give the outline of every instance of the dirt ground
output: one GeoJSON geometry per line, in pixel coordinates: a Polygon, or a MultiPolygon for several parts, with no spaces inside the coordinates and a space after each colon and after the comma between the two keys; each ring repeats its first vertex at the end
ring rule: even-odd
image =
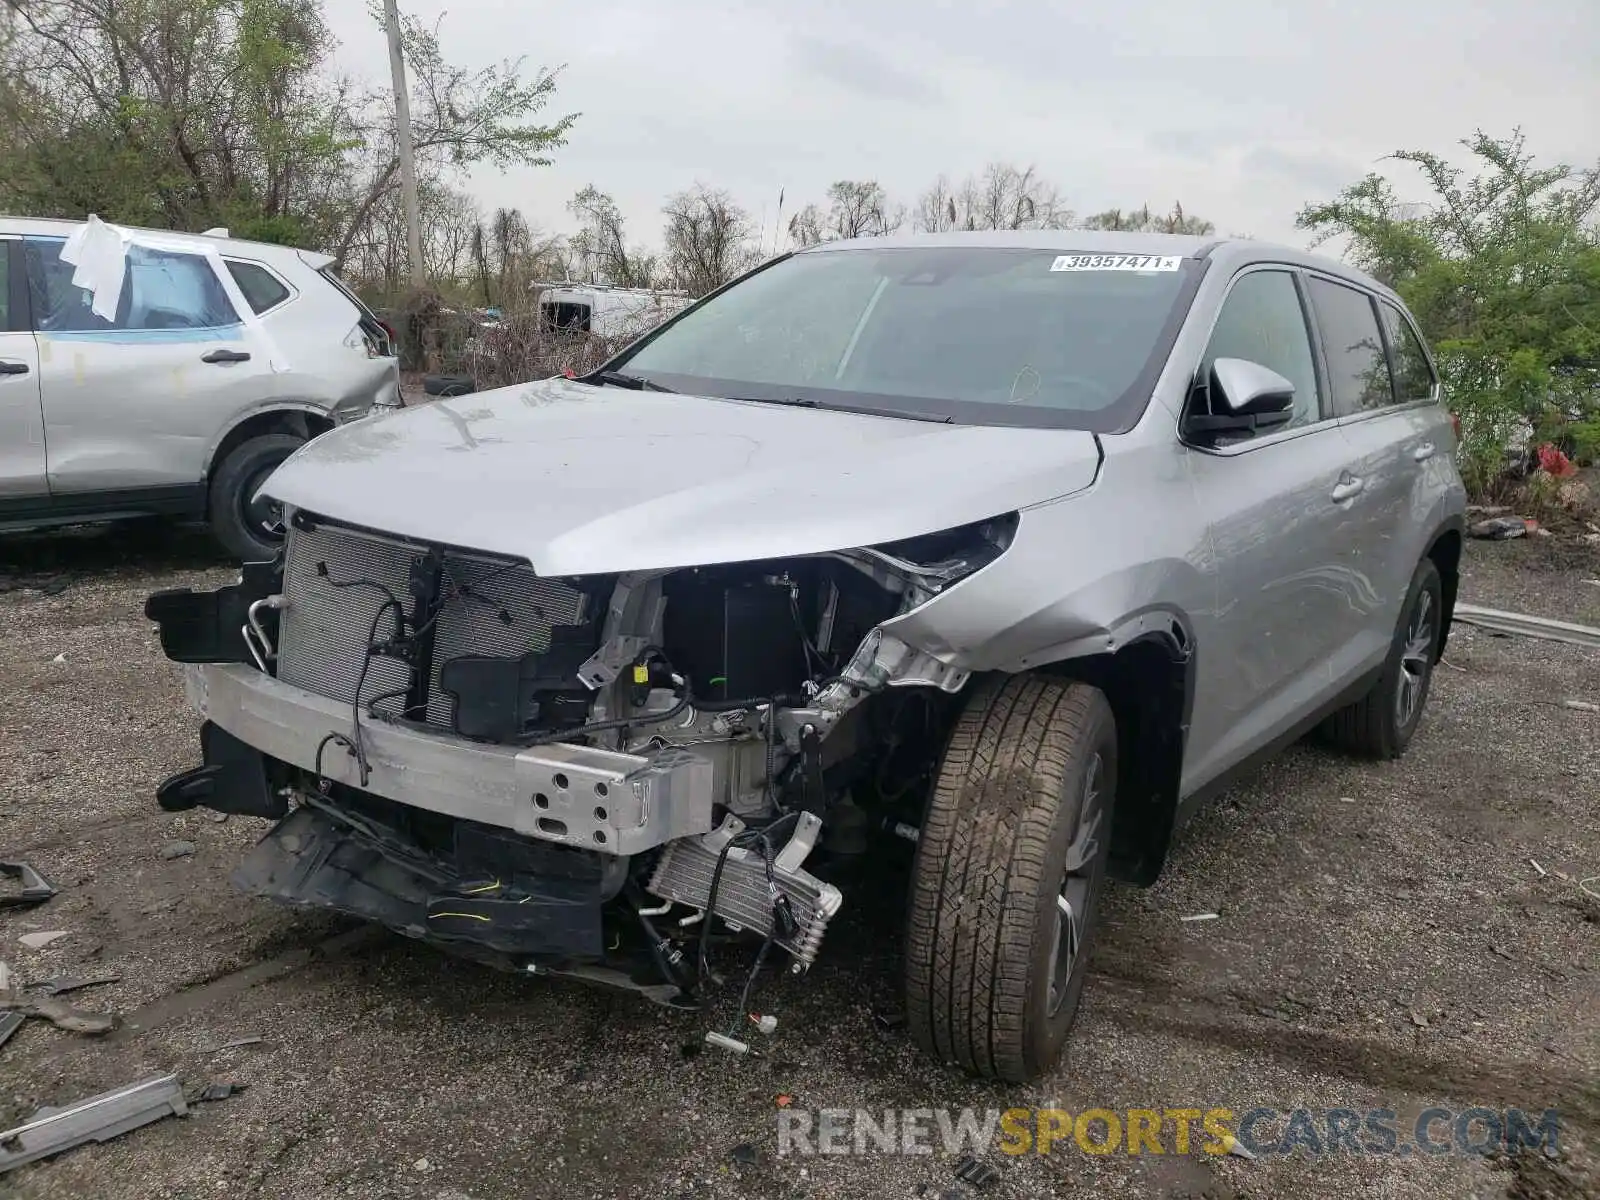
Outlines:
{"type": "MultiPolygon", "coordinates": [[[[74,994],[79,1007],[121,1014],[122,1028],[97,1040],[31,1020],[0,1052],[0,1124],[158,1073],[248,1085],[245,1093],[5,1176],[0,1189],[31,1198],[259,1197],[484,1200],[543,1197],[1187,1196],[1192,1197],[1597,1197],[1600,1186],[1600,906],[1576,881],[1600,873],[1600,713],[1565,707],[1567,698],[1600,703],[1600,653],[1456,630],[1419,736],[1404,761],[1373,766],[1301,745],[1219,801],[1187,830],[1153,889],[1113,888],[1077,1028],[1062,1066],[1040,1087],[977,1084],[922,1057],[882,1015],[896,1009],[900,904],[893,870],[846,908],[808,979],[766,976],[757,1001],[782,1019],[763,1060],[690,1052],[707,1020],[571,985],[494,974],[384,933],[235,896],[226,876],[265,823],[158,811],[155,784],[197,761],[196,723],[140,609],[147,592],[170,585],[217,586],[231,577],[198,534],[123,530],[0,542],[0,858],[26,857],[63,890],[41,909],[0,911],[0,954],[24,980],[114,971],[122,981],[74,994]],[[778,1157],[775,1116],[779,1092],[800,1108],[1058,1105],[1067,1109],[1304,1107],[1560,1109],[1562,1156],[1273,1156],[985,1155],[1001,1178],[983,1189],[958,1188],[948,1156],[778,1157]],[[20,934],[68,930],[44,950],[23,947],[20,934]],[[163,858],[173,841],[194,843],[192,855],[163,858]]],[[[1600,553],[1567,539],[1471,545],[1463,599],[1600,625],[1600,553]]]]}

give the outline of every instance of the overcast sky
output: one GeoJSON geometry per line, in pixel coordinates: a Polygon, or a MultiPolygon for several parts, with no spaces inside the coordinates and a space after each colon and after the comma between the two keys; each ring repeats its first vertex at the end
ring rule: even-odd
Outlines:
{"type": "MultiPolygon", "coordinates": [[[[1175,199],[1228,232],[1305,244],[1292,219],[1302,203],[1330,197],[1396,147],[1448,150],[1477,126],[1497,135],[1521,124],[1540,160],[1592,164],[1600,154],[1600,0],[1114,0],[1093,7],[991,0],[803,0],[741,5],[696,0],[401,0],[402,8],[430,20],[443,13],[442,44],[449,60],[471,67],[522,54],[531,66],[565,64],[552,112],[582,114],[553,167],[473,174],[469,187],[487,209],[514,204],[545,231],[571,228],[564,201],[591,181],[618,199],[635,240],[658,241],[662,198],[699,180],[729,190],[772,230],[780,187],[788,214],[840,178],[876,178],[907,205],[942,171],[955,179],[995,159],[1036,166],[1082,215],[1113,206],[1167,208],[1175,199]]],[[[342,69],[380,83],[388,79],[383,39],[359,0],[326,0],[342,69]]]]}

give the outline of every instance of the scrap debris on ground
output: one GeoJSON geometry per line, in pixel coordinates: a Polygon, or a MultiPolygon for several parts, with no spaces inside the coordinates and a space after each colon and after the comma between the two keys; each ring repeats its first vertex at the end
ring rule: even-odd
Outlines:
{"type": "MultiPolygon", "coordinates": [[[[0,857],[28,864],[59,891],[35,904],[0,908],[8,1006],[0,1008],[0,1130],[157,1080],[154,1120],[6,1173],[4,1187],[27,1200],[146,1200],[149,1195],[469,1200],[554,1196],[834,1197],[1187,1195],[1213,1197],[1436,1196],[1565,1200],[1600,1194],[1600,895],[1600,719],[1565,699],[1594,704],[1600,650],[1458,626],[1416,744],[1399,763],[1357,763],[1303,745],[1218,800],[1183,836],[1156,888],[1110,890],[1082,1010],[1063,1065],[1036,1087],[1008,1088],[966,1080],[911,1047],[900,1010],[896,948],[904,905],[890,857],[854,890],[810,976],[764,981],[763,1008],[782,1015],[761,1056],[702,1053],[702,1021],[594,991],[486,971],[390,935],[239,898],[227,875],[264,829],[260,821],[159,812],[153,786],[196,760],[197,724],[140,611],[146,593],[166,586],[216,587],[234,576],[195,536],[139,534],[132,545],[118,534],[0,544],[0,574],[71,577],[65,592],[0,588],[0,857]],[[1412,1115],[1429,1106],[1560,1111],[1559,1156],[1178,1154],[999,1153],[993,1145],[965,1148],[988,1183],[960,1179],[962,1155],[779,1155],[777,1117],[835,1109],[1175,1108],[1388,1108],[1412,1115]],[[54,1004],[112,1023],[94,1034],[50,1024],[54,1004]]],[[[1565,535],[1468,544],[1462,599],[1499,611],[1600,627],[1600,549],[1565,535]]]]}

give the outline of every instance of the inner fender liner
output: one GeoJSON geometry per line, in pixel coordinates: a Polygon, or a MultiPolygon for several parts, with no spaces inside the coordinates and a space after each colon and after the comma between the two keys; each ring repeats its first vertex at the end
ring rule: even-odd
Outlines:
{"type": "Polygon", "coordinates": [[[303,805],[275,826],[239,865],[231,879],[239,890],[287,905],[319,907],[374,921],[406,936],[447,945],[464,944],[509,954],[596,961],[603,957],[602,914],[602,866],[597,856],[511,839],[471,843],[459,836],[451,863],[403,841],[399,831],[346,822],[320,806],[303,805]]]}

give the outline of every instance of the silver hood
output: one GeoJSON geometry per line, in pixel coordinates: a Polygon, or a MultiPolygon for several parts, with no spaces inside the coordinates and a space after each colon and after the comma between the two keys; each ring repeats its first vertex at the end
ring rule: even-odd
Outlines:
{"type": "Polygon", "coordinates": [[[541,576],[565,576],[669,568],[801,555],[877,544],[954,527],[1054,499],[1092,484],[1099,460],[1098,444],[1088,432],[950,425],[730,400],[597,387],[557,378],[433,403],[335,429],[302,447],[269,478],[263,492],[296,508],[392,534],[526,559],[541,576]]]}

